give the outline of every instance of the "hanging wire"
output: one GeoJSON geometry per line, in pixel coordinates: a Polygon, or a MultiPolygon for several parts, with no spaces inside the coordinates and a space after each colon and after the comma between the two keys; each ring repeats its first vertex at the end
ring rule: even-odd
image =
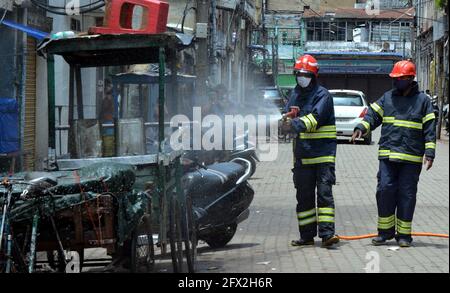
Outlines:
{"type": "MultiPolygon", "coordinates": [[[[44,3],[42,1],[36,0],[31,0],[31,3],[40,8],[46,11],[54,14],[63,15],[68,15],[67,11],[66,6],[55,6],[44,3]]],[[[79,7],[79,14],[83,14],[94,11],[101,8],[105,6],[105,1],[103,0],[97,0],[93,2],[88,4],[82,5],[79,7]]]]}
{"type": "Polygon", "coordinates": [[[8,11],[6,7],[7,6],[5,6],[0,9],[4,9],[4,12],[0,20],[0,24],[2,24],[5,18],[6,18],[7,12],[8,11]]]}

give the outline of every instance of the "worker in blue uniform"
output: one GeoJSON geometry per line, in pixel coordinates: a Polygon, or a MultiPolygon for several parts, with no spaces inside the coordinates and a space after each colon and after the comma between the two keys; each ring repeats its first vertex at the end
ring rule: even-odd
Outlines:
{"type": "Polygon", "coordinates": [[[395,237],[400,247],[410,247],[413,240],[412,235],[412,224],[416,203],[417,189],[423,163],[428,171],[432,168],[435,156],[436,142],[436,119],[431,100],[423,93],[419,91],[418,83],[414,81],[416,74],[416,66],[410,61],[405,60],[396,63],[390,75],[393,80],[395,88],[385,93],[379,100],[372,104],[362,123],[356,127],[352,140],[359,139],[382,125],[379,153],[380,166],[378,176],[378,183],[376,196],[378,209],[378,236],[371,241],[375,245],[382,245],[395,237]]]}
{"type": "Polygon", "coordinates": [[[286,119],[283,128],[295,134],[294,147],[294,159],[293,178],[295,187],[297,191],[297,214],[300,238],[291,242],[291,246],[298,246],[315,245],[314,239],[318,234],[322,241],[322,246],[327,248],[339,243],[339,238],[335,234],[335,206],[331,187],[336,184],[335,165],[337,144],[336,139],[336,128],[333,99],[329,92],[323,87],[318,85],[317,79],[319,70],[317,60],[309,55],[303,55],[296,62],[294,72],[298,84],[293,92],[285,110],[289,114],[291,119],[286,119]],[[316,204],[316,189],[317,191],[317,207],[316,204]]]}

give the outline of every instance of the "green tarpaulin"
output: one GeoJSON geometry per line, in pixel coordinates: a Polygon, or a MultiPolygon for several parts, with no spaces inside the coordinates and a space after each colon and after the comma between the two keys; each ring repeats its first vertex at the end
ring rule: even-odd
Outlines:
{"type": "MultiPolygon", "coordinates": [[[[116,221],[117,225],[116,230],[119,244],[122,244],[129,237],[148,207],[150,199],[146,193],[136,191],[132,189],[135,179],[135,170],[134,166],[130,165],[107,163],[99,163],[81,169],[77,172],[58,172],[42,173],[38,172],[24,173],[18,173],[13,177],[29,180],[45,176],[57,179],[58,185],[49,189],[54,196],[47,196],[37,199],[31,199],[24,201],[17,201],[12,208],[10,218],[12,223],[17,222],[31,221],[36,210],[39,208],[41,213],[42,217],[46,217],[57,214],[59,212],[81,204],[90,200],[95,200],[101,193],[110,193],[114,195],[116,207],[116,221]]],[[[21,193],[27,187],[24,185],[20,186],[16,185],[14,190],[15,194],[21,193]]],[[[1,188],[0,193],[5,192],[1,188]]]]}

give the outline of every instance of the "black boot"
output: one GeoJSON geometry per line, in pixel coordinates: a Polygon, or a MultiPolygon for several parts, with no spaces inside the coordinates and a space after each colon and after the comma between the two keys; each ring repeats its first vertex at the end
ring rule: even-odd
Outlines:
{"type": "Polygon", "coordinates": [[[297,240],[292,240],[291,245],[292,246],[311,246],[315,244],[314,241],[314,239],[301,239],[297,240]]]}
{"type": "Polygon", "coordinates": [[[322,239],[322,247],[325,248],[329,248],[338,243],[339,243],[340,240],[338,236],[336,235],[331,235],[333,236],[329,236],[322,239]]]}
{"type": "Polygon", "coordinates": [[[372,239],[372,243],[374,246],[378,246],[385,245],[387,241],[392,239],[395,237],[388,237],[379,235],[379,236],[375,237],[377,238],[372,239]]]}
{"type": "Polygon", "coordinates": [[[398,238],[398,242],[397,240],[399,246],[403,248],[406,248],[411,247],[411,243],[413,242],[407,239],[401,238],[399,240],[398,238]]]}

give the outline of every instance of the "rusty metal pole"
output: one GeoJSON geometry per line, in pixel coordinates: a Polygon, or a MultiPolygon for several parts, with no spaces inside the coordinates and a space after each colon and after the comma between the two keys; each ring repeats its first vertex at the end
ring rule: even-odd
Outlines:
{"type": "MultiPolygon", "coordinates": [[[[197,40],[198,46],[196,58],[196,73],[197,77],[196,90],[196,94],[197,98],[202,98],[198,102],[203,105],[206,100],[205,96],[207,92],[206,83],[207,79],[209,75],[208,56],[208,38],[198,38],[197,40]]],[[[197,12],[196,17],[197,29],[199,24],[209,24],[209,1],[205,0],[197,0],[197,12]]]]}

